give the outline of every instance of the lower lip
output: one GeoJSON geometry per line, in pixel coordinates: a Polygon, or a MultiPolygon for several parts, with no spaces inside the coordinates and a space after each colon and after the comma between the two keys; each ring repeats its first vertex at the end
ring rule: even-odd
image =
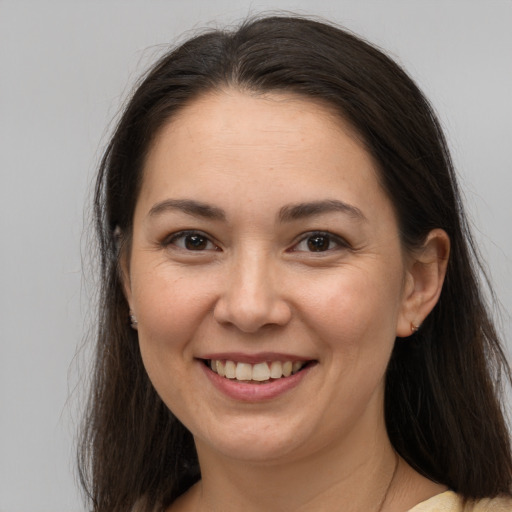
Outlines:
{"type": "Polygon", "coordinates": [[[259,402],[274,399],[296,387],[311,369],[310,365],[296,373],[288,377],[283,377],[263,384],[248,382],[244,382],[226,378],[220,376],[203,363],[200,363],[207,377],[215,387],[225,395],[233,399],[246,402],[259,402]]]}

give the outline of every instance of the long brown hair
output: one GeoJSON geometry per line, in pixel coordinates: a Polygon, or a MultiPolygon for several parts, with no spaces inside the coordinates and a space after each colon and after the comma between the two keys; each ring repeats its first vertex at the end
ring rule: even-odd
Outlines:
{"type": "Polygon", "coordinates": [[[451,239],[451,254],[441,299],[418,332],[406,340],[397,340],[387,373],[385,407],[388,432],[395,449],[418,471],[471,499],[512,492],[512,462],[509,438],[499,399],[499,377],[511,375],[491,319],[478,277],[481,269],[463,209],[449,152],[441,129],[429,103],[404,71],[381,51],[348,32],[325,23],[297,17],[268,17],[247,21],[234,31],[213,31],[197,36],[163,56],[141,81],[127,105],[101,161],[96,186],[94,209],[101,260],[101,298],[99,308],[94,380],[84,424],[79,460],[81,478],[95,511],[127,511],[137,502],[141,510],[164,508],[201,476],[191,435],[161,401],[148,378],[140,357],[137,336],[128,324],[128,306],[122,291],[119,270],[119,254],[129,250],[133,214],[139,191],[145,156],[156,133],[177,111],[205,92],[228,87],[259,92],[276,91],[291,92],[326,103],[354,128],[377,163],[381,182],[396,208],[404,248],[419,246],[432,228],[443,228],[451,239]]]}

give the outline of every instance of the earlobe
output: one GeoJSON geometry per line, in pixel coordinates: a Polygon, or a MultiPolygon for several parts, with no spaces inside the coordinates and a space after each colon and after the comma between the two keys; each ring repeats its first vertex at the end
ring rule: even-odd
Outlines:
{"type": "Polygon", "coordinates": [[[130,324],[133,330],[138,330],[138,322],[137,318],[131,309],[130,310],[129,316],[130,322],[130,324]]]}
{"type": "Polygon", "coordinates": [[[423,246],[410,254],[404,289],[402,306],[397,324],[397,337],[407,337],[416,332],[436,304],[440,296],[446,273],[450,249],[450,240],[445,231],[440,229],[434,229],[428,235],[423,246]]]}

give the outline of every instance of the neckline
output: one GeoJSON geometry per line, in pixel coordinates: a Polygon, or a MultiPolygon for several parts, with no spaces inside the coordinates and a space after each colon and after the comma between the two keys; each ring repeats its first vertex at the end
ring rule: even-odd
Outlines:
{"type": "Polygon", "coordinates": [[[448,490],[431,497],[426,500],[419,503],[409,510],[408,512],[427,512],[428,509],[424,507],[435,505],[442,500],[443,505],[457,505],[460,500],[459,496],[452,490],[448,490]]]}

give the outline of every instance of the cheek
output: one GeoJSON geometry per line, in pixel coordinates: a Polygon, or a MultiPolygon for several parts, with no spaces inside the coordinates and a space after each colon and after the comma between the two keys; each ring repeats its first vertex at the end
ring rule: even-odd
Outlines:
{"type": "Polygon", "coordinates": [[[183,275],[172,268],[161,268],[154,272],[141,274],[134,280],[132,286],[134,307],[137,313],[140,329],[152,339],[162,341],[166,343],[182,343],[186,335],[198,325],[199,318],[209,309],[212,298],[212,283],[198,275],[194,277],[183,275]]]}
{"type": "MultiPolygon", "coordinates": [[[[137,276],[132,285],[134,307],[137,311],[139,344],[142,360],[151,381],[157,392],[170,409],[181,415],[185,396],[189,396],[189,378],[195,362],[192,351],[193,346],[191,342],[197,334],[199,326],[210,307],[210,294],[204,292],[208,287],[201,287],[197,280],[176,276],[176,272],[160,271],[137,276]]],[[[200,408],[200,404],[195,404],[193,399],[189,398],[188,408],[200,408]]]]}
{"type": "Polygon", "coordinates": [[[382,350],[388,352],[395,339],[397,319],[401,302],[401,283],[402,275],[401,268],[382,269],[378,266],[374,269],[368,265],[341,269],[334,274],[303,288],[303,309],[306,323],[319,334],[319,340],[329,344],[334,356],[339,354],[353,362],[359,357],[371,358],[382,350]]]}
{"type": "Polygon", "coordinates": [[[138,333],[141,355],[145,366],[151,380],[159,392],[161,387],[170,379],[176,380],[171,388],[179,392],[180,382],[185,380],[190,367],[194,362],[191,342],[197,334],[198,329],[211,307],[211,286],[199,277],[192,278],[180,275],[174,268],[157,267],[157,271],[140,274],[132,281],[133,305],[138,317],[138,333]]]}

